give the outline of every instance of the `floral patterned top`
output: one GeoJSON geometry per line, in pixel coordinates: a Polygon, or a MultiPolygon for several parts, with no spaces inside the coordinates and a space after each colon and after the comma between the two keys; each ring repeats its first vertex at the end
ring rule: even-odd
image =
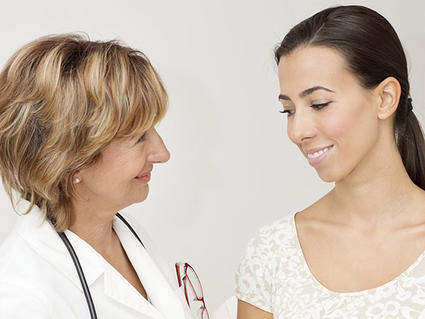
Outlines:
{"type": "Polygon", "coordinates": [[[305,260],[299,243],[293,214],[279,220],[273,224],[262,228],[249,242],[246,253],[236,273],[236,294],[238,298],[272,314],[274,319],[310,319],[333,318],[344,319],[365,318],[369,319],[416,318],[425,319],[425,252],[421,254],[411,266],[399,276],[383,285],[372,289],[355,292],[333,292],[319,283],[311,273],[305,260]]]}

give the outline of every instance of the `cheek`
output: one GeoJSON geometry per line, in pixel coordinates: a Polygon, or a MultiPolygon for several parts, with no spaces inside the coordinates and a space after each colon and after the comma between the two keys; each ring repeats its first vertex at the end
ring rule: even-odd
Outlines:
{"type": "Polygon", "coordinates": [[[350,144],[355,142],[359,137],[369,132],[371,127],[376,127],[371,121],[370,114],[364,108],[351,105],[347,105],[347,107],[341,107],[330,112],[321,118],[320,123],[321,131],[329,138],[342,143],[342,142],[350,144]]]}
{"type": "Polygon", "coordinates": [[[141,167],[142,166],[138,165],[137,161],[126,161],[124,162],[118,162],[112,167],[110,167],[109,171],[105,174],[105,178],[107,178],[112,181],[126,183],[133,180],[137,175],[140,171],[141,167]]]}
{"type": "Polygon", "coordinates": [[[369,153],[376,143],[378,135],[376,119],[371,112],[364,108],[354,107],[347,108],[342,112],[334,112],[340,114],[331,114],[333,115],[322,119],[322,123],[323,133],[332,141],[336,144],[337,148],[336,156],[338,157],[338,163],[344,163],[343,165],[348,169],[352,167],[369,153]]]}
{"type": "Polygon", "coordinates": [[[321,130],[325,135],[327,137],[338,142],[339,140],[344,138],[344,136],[352,130],[356,125],[356,121],[354,116],[350,116],[350,114],[333,114],[332,116],[328,116],[322,119],[320,123],[321,130]]]}
{"type": "Polygon", "coordinates": [[[106,188],[110,185],[115,185],[127,182],[136,176],[137,174],[135,167],[134,162],[130,160],[126,160],[122,158],[116,158],[113,160],[106,160],[93,171],[91,177],[96,186],[100,188],[106,188]]]}

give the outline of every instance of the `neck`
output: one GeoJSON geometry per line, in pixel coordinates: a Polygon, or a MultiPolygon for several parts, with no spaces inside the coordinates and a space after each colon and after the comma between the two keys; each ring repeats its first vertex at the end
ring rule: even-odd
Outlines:
{"type": "Polygon", "coordinates": [[[110,254],[116,244],[117,235],[115,233],[113,229],[113,219],[116,212],[113,210],[101,209],[93,207],[87,203],[79,202],[73,202],[71,214],[71,225],[69,229],[85,241],[104,257],[110,254]]]}
{"type": "Polygon", "coordinates": [[[371,227],[379,226],[385,223],[394,223],[394,225],[400,225],[401,219],[407,220],[412,217],[408,213],[413,211],[412,206],[412,200],[421,190],[412,182],[407,173],[404,166],[400,155],[394,142],[386,144],[380,141],[362,162],[343,180],[336,182],[334,188],[327,196],[329,208],[333,219],[345,223],[356,224],[360,226],[371,227]],[[377,145],[381,145],[378,149],[377,145]]]}

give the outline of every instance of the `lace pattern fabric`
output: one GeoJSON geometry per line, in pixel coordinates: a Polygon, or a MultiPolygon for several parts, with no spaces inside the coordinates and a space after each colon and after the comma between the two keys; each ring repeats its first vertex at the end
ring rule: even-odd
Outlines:
{"type": "Polygon", "coordinates": [[[305,260],[298,239],[294,219],[294,214],[281,219],[269,226],[264,227],[250,240],[245,254],[236,273],[236,294],[238,298],[272,314],[274,319],[282,319],[286,318],[297,319],[335,318],[342,319],[367,318],[367,319],[418,318],[425,319],[425,261],[423,252],[409,268],[396,278],[379,287],[358,292],[340,293],[331,291],[319,283],[311,273],[305,260]]]}

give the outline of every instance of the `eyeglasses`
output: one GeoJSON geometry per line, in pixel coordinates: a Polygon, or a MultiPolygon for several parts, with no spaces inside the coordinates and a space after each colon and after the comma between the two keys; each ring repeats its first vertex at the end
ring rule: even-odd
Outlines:
{"type": "Polygon", "coordinates": [[[197,319],[209,319],[209,315],[205,305],[204,296],[200,280],[198,276],[192,267],[187,263],[182,263],[180,262],[175,264],[179,287],[184,286],[184,291],[186,300],[189,307],[197,319]]]}

